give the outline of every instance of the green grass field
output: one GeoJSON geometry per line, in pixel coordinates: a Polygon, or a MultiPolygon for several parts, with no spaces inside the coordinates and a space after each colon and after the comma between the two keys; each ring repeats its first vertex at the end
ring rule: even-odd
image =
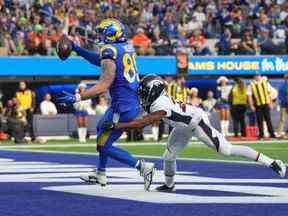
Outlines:
{"type": "MultiPolygon", "coordinates": [[[[50,141],[45,144],[31,144],[15,145],[10,142],[1,143],[0,150],[26,151],[49,152],[57,152],[87,154],[96,154],[95,145],[95,140],[89,140],[87,144],[80,144],[75,140],[64,140],[62,141],[50,141]]],[[[150,156],[162,156],[165,148],[165,142],[158,143],[150,142],[129,142],[129,143],[120,140],[117,144],[131,153],[135,155],[150,156]]],[[[280,159],[288,163],[288,141],[267,141],[263,142],[248,143],[250,144],[241,143],[240,145],[246,145],[251,147],[270,156],[270,157],[280,159]]],[[[211,149],[202,144],[198,142],[191,142],[181,155],[180,158],[191,159],[207,159],[230,160],[244,160],[239,157],[227,157],[220,155],[211,149]]]]}

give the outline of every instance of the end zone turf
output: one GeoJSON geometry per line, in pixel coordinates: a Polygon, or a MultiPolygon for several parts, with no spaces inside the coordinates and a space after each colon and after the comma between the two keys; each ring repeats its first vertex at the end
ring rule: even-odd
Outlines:
{"type": "MultiPolygon", "coordinates": [[[[288,210],[288,186],[287,179],[280,179],[269,169],[253,164],[192,161],[178,161],[179,171],[177,177],[177,189],[175,193],[167,194],[155,192],[144,192],[141,178],[137,172],[111,160],[108,162],[110,167],[108,174],[109,184],[106,188],[96,185],[88,185],[80,181],[79,176],[93,169],[98,157],[94,155],[86,155],[16,152],[2,151],[0,163],[0,197],[1,215],[26,216],[48,216],[105,215],[123,215],[131,216],[139,215],[176,216],[190,215],[229,216],[245,215],[262,216],[285,216],[288,210]]],[[[163,175],[158,171],[152,189],[163,181],[163,175]]],[[[158,169],[162,170],[162,164],[160,160],[154,160],[158,169]]]]}

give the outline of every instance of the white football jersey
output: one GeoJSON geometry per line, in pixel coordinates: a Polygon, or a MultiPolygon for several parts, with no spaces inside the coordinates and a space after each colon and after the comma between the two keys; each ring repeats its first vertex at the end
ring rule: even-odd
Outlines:
{"type": "Polygon", "coordinates": [[[200,108],[192,105],[175,102],[167,95],[163,94],[151,104],[150,111],[150,113],[158,111],[164,111],[167,113],[165,118],[163,119],[165,122],[173,127],[193,127],[193,128],[198,125],[201,120],[201,119],[205,118],[206,113],[200,108]]]}

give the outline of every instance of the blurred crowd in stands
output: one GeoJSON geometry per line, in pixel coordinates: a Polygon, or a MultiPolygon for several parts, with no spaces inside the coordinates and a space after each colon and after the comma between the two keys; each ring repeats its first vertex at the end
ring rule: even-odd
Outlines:
{"type": "MultiPolygon", "coordinates": [[[[24,81],[19,82],[19,87],[15,93],[14,97],[8,100],[4,103],[1,99],[3,96],[0,89],[0,141],[6,139],[10,137],[14,139],[15,143],[23,143],[24,141],[37,141],[34,133],[33,118],[34,115],[37,114],[48,117],[52,117],[56,115],[62,111],[57,109],[57,105],[52,100],[52,95],[48,92],[45,94],[40,104],[36,104],[35,96],[36,97],[34,90],[30,89],[24,81]],[[25,140],[25,137],[29,137],[29,139],[25,140]]],[[[78,128],[87,128],[87,115],[103,115],[108,107],[108,99],[106,95],[101,95],[93,102],[90,100],[82,101],[74,104],[74,112],[78,128]]],[[[85,133],[81,133],[82,140],[79,141],[87,142],[86,141],[87,130],[85,133]]],[[[78,91],[84,86],[84,91],[87,85],[83,84],[79,84],[78,88],[74,91],[78,91]]],[[[83,132],[83,129],[79,130],[83,132]]]]}
{"type": "MultiPolygon", "coordinates": [[[[207,90],[204,97],[200,99],[197,87],[187,88],[187,82],[183,76],[171,77],[165,77],[167,84],[167,92],[177,102],[190,104],[201,107],[210,115],[218,115],[220,122],[220,126],[219,130],[226,136],[231,136],[231,129],[229,132],[229,122],[232,123],[233,133],[234,137],[258,137],[260,140],[266,137],[275,138],[283,138],[286,134],[286,122],[288,110],[288,75],[284,75],[280,87],[273,87],[270,83],[267,77],[257,74],[250,80],[246,80],[239,78],[233,80],[226,77],[222,76],[217,79],[217,91],[207,90]],[[274,114],[278,111],[279,117],[279,124],[274,129],[272,123],[272,117],[275,121],[275,115],[271,117],[272,109],[274,114]]],[[[15,97],[9,100],[4,104],[1,103],[2,93],[0,93],[0,140],[6,138],[6,133],[13,137],[16,143],[23,142],[24,136],[30,136],[33,142],[36,138],[33,131],[33,115],[38,114],[49,117],[63,113],[52,101],[55,101],[55,94],[51,99],[51,94],[47,92],[40,103],[36,106],[35,99],[35,92],[29,88],[25,82],[19,82],[19,88],[15,93],[15,97]]],[[[107,109],[109,105],[109,95],[100,95],[96,103],[90,100],[78,102],[74,105],[74,113],[78,129],[79,142],[86,142],[88,121],[88,115],[102,115],[107,109]]],[[[152,136],[154,140],[160,140],[163,133],[163,122],[152,125],[152,136]]],[[[80,83],[75,91],[84,91],[87,87],[85,83],[80,83]]]]}
{"type": "Polygon", "coordinates": [[[268,54],[280,54],[287,53],[288,39],[288,2],[283,0],[151,0],[33,0],[0,0],[0,55],[54,55],[56,43],[62,33],[69,33],[74,42],[89,49],[95,49],[95,41],[97,37],[94,31],[97,22],[103,18],[112,17],[120,19],[128,28],[129,37],[136,47],[138,54],[143,55],[172,55],[178,52],[184,52],[190,55],[245,55],[268,54]]]}

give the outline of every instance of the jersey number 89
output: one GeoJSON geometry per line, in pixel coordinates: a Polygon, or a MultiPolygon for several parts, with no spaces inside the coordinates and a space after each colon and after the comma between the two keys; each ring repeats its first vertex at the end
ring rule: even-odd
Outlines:
{"type": "Polygon", "coordinates": [[[131,55],[127,53],[126,52],[123,56],[122,60],[124,68],[124,76],[129,83],[133,83],[137,78],[139,81],[139,78],[136,66],[136,57],[134,53],[131,57],[131,55]]]}

